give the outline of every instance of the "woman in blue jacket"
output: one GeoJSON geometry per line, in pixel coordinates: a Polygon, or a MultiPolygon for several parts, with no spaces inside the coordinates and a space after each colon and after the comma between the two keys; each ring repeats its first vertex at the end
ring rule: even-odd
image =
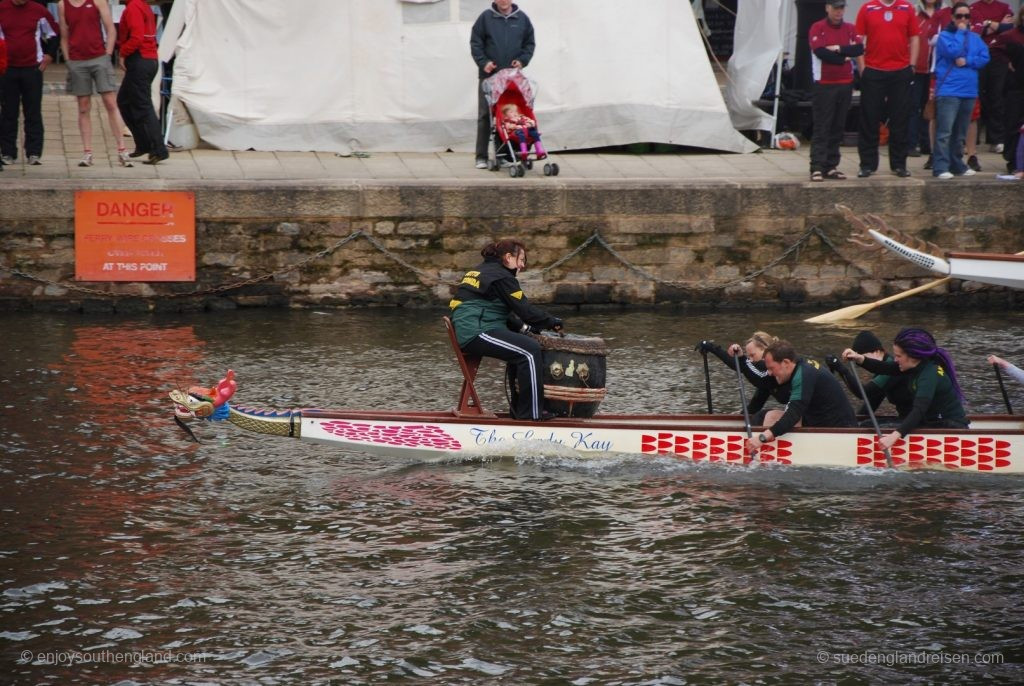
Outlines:
{"type": "Polygon", "coordinates": [[[976,174],[961,159],[974,102],[978,95],[979,72],[990,60],[988,48],[980,37],[971,31],[971,10],[967,2],[956,2],[952,11],[953,21],[938,34],[936,45],[936,94],[935,103],[936,137],[933,153],[933,176],[943,179],[976,174]]]}

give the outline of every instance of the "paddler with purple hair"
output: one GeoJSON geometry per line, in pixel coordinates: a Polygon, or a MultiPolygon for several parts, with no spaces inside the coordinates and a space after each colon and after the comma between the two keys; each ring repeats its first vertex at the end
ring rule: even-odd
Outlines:
{"type": "Polygon", "coordinates": [[[874,360],[851,349],[844,350],[842,355],[845,360],[852,360],[873,374],[901,374],[909,376],[908,385],[914,396],[913,407],[897,428],[880,439],[880,443],[886,450],[918,428],[969,428],[969,423],[963,405],[964,397],[958,381],[954,363],[947,351],[938,346],[933,336],[921,328],[905,328],[898,333],[893,342],[893,361],[874,360]]]}

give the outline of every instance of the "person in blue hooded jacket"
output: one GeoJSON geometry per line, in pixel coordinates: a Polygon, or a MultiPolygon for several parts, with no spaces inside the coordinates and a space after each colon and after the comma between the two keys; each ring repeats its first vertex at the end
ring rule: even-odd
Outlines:
{"type": "Polygon", "coordinates": [[[953,7],[951,23],[942,30],[937,37],[935,52],[936,56],[936,87],[935,108],[936,134],[933,155],[933,176],[943,179],[976,174],[962,160],[963,147],[975,100],[978,96],[979,72],[990,60],[989,51],[981,37],[971,31],[971,11],[967,2],[956,2],[953,7]]]}
{"type": "Polygon", "coordinates": [[[487,169],[488,146],[491,130],[489,108],[482,89],[482,81],[498,70],[511,67],[522,68],[529,64],[535,49],[535,39],[533,26],[528,16],[511,0],[495,0],[490,7],[481,13],[471,29],[470,44],[472,58],[477,65],[480,82],[477,89],[478,105],[477,132],[475,149],[476,169],[487,169]]]}

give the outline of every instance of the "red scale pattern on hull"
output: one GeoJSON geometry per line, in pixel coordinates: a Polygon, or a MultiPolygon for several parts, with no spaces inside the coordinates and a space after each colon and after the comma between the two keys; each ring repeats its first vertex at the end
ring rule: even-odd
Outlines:
{"type": "MultiPolygon", "coordinates": [[[[727,462],[738,462],[749,463],[753,460],[745,451],[746,436],[742,435],[711,436],[704,434],[695,434],[691,436],[678,436],[671,433],[661,432],[651,435],[641,435],[641,453],[669,454],[694,461],[727,462]]],[[[784,464],[791,464],[792,444],[788,441],[781,439],[773,443],[766,445],[759,454],[762,462],[774,461],[784,464]]]]}
{"type": "MultiPolygon", "coordinates": [[[[920,436],[897,440],[891,451],[894,466],[908,464],[912,467],[924,465],[942,465],[949,469],[973,468],[979,471],[992,471],[1010,466],[1010,458],[1009,441],[999,441],[991,437],[966,438],[948,437],[937,439],[920,436]]],[[[878,467],[885,467],[885,458],[876,437],[857,437],[857,465],[871,464],[878,467]]]]}
{"type": "Polygon", "coordinates": [[[321,423],[321,428],[331,434],[347,440],[413,448],[418,447],[434,448],[440,450],[456,451],[463,448],[458,441],[438,427],[429,425],[416,425],[392,426],[361,423],[339,420],[333,420],[321,423]]]}

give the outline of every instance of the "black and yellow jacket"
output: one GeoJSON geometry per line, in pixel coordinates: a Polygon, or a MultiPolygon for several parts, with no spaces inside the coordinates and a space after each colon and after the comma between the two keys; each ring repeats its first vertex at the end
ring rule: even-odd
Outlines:
{"type": "Polygon", "coordinates": [[[561,322],[530,303],[524,294],[513,270],[507,268],[496,258],[488,258],[482,263],[466,273],[458,285],[454,298],[449,303],[452,313],[451,317],[459,344],[463,346],[481,333],[492,330],[506,328],[510,313],[514,313],[525,323],[541,329],[550,329],[561,322]]]}

